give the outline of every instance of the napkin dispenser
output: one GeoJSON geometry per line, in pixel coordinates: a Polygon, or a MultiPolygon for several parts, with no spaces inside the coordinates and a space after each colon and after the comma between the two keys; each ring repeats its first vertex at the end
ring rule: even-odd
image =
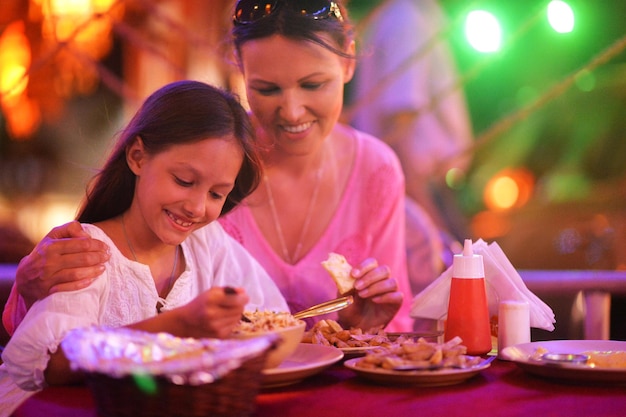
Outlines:
{"type": "MultiPolygon", "coordinates": [[[[524,301],[528,303],[530,316],[530,326],[536,328],[552,331],[554,330],[555,317],[552,309],[528,289],[519,274],[510,262],[498,244],[494,242],[488,244],[479,238],[472,246],[475,254],[482,255],[483,259],[488,306],[490,316],[497,316],[500,301],[510,300],[515,301],[524,301]]],[[[414,318],[425,318],[437,320],[445,319],[447,314],[452,274],[452,267],[450,267],[428,286],[413,298],[410,312],[410,316],[414,318]]]]}

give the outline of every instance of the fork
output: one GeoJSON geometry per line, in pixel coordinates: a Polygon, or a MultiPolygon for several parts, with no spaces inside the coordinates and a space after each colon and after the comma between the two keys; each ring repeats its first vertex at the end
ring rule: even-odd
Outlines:
{"type": "MultiPolygon", "coordinates": [[[[233,287],[227,286],[223,288],[224,293],[228,295],[233,295],[237,294],[237,292],[233,287]]],[[[253,322],[244,314],[242,314],[241,317],[241,321],[249,323],[253,322]]]]}

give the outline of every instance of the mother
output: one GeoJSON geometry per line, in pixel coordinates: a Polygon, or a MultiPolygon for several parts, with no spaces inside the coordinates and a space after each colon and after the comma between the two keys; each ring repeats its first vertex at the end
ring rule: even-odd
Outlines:
{"type": "MultiPolygon", "coordinates": [[[[263,145],[264,183],[237,209],[220,219],[223,227],[252,253],[278,285],[293,311],[330,299],[337,295],[334,284],[320,264],[331,252],[343,253],[354,267],[356,303],[338,314],[338,319],[344,327],[368,328],[387,325],[388,330],[407,331],[412,327],[409,316],[410,290],[407,275],[404,232],[404,179],[396,154],[381,141],[338,122],[342,110],[344,85],[351,80],[355,66],[355,46],[346,10],[335,2],[322,0],[274,1],[239,0],[236,6],[232,35],[258,138],[263,145]]],[[[88,284],[106,258],[106,249],[100,242],[89,240],[72,223],[51,232],[19,265],[16,285],[27,304],[53,291],[72,289],[88,284]]],[[[9,331],[20,315],[6,310],[3,319],[9,331]]]]}

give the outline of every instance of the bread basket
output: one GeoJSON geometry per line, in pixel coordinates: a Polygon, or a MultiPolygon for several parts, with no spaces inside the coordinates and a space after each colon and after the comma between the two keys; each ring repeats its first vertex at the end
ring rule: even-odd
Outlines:
{"type": "Polygon", "coordinates": [[[64,339],[61,345],[73,369],[84,372],[100,417],[169,417],[173,416],[190,417],[209,417],[213,416],[240,417],[251,415],[255,408],[255,398],[259,389],[262,369],[267,355],[275,346],[276,338],[271,336],[242,341],[209,339],[182,339],[165,333],[155,334],[127,329],[91,328],[72,330],[64,339]]]}

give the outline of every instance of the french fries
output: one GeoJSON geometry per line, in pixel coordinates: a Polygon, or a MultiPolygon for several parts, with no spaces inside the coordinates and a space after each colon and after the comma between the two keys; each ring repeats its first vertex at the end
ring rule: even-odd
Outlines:
{"type": "Polygon", "coordinates": [[[392,343],[382,329],[375,329],[365,332],[361,329],[343,329],[339,323],[331,319],[318,321],[314,327],[305,332],[302,342],[308,343],[318,344],[340,348],[364,347],[377,346],[390,346],[392,343]]]}
{"type": "Polygon", "coordinates": [[[328,319],[319,321],[316,325],[305,333],[302,342],[318,344],[340,348],[363,347],[376,347],[355,363],[357,367],[392,369],[402,366],[413,366],[426,369],[434,369],[450,367],[464,367],[478,364],[482,359],[478,357],[465,355],[467,350],[458,336],[445,343],[428,342],[425,338],[412,339],[403,335],[392,341],[382,329],[375,329],[365,332],[361,329],[343,329],[341,325],[333,320],[328,319]]]}
{"type": "Polygon", "coordinates": [[[441,344],[427,341],[421,337],[416,341],[408,340],[404,340],[387,347],[376,349],[355,363],[356,366],[364,368],[381,368],[391,370],[403,366],[408,366],[426,369],[435,369],[453,367],[466,367],[478,364],[482,359],[478,357],[466,355],[466,348],[462,343],[461,338],[456,337],[445,343],[441,344]]]}

